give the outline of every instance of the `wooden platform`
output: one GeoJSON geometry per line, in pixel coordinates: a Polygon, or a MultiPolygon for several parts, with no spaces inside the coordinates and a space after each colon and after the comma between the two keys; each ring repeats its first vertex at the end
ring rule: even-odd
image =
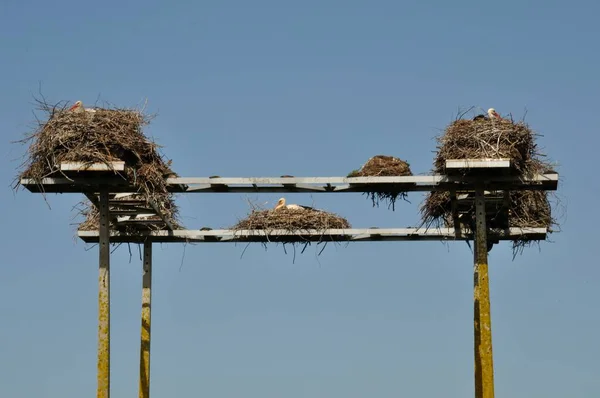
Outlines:
{"type": "MultiPolygon", "coordinates": [[[[117,232],[111,232],[110,242],[141,242],[147,237],[151,237],[153,242],[173,243],[182,242],[214,243],[251,242],[275,243],[288,242],[340,242],[399,241],[419,241],[460,240],[472,238],[472,232],[463,229],[459,234],[452,228],[432,228],[428,229],[406,228],[366,228],[364,229],[331,229],[323,231],[310,230],[299,233],[293,233],[283,230],[275,230],[268,233],[263,230],[244,230],[238,231],[218,229],[205,231],[199,230],[156,231],[144,233],[137,237],[123,235],[117,232]]],[[[545,240],[547,232],[547,228],[511,228],[506,230],[489,232],[490,239],[499,240],[509,240],[525,237],[534,240],[545,240]]],[[[99,240],[99,231],[79,231],[78,235],[84,242],[95,243],[99,240]]]]}

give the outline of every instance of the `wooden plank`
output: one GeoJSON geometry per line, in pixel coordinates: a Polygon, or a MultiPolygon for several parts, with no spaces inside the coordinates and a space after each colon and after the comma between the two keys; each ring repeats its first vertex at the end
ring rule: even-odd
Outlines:
{"type": "MultiPolygon", "coordinates": [[[[337,177],[251,178],[201,178],[191,177],[167,179],[169,192],[194,193],[210,193],[219,192],[223,193],[290,192],[336,193],[343,192],[370,192],[374,190],[404,191],[408,192],[447,191],[451,189],[461,190],[474,190],[475,184],[481,184],[482,177],[485,181],[485,190],[501,190],[505,189],[518,190],[556,190],[558,185],[558,174],[551,173],[527,178],[516,176],[494,176],[472,177],[432,175],[426,176],[391,177],[357,177],[353,178],[337,177]],[[293,188],[284,188],[284,184],[296,184],[293,188]],[[228,189],[222,190],[224,184],[228,189]]],[[[130,192],[136,189],[119,178],[110,179],[80,178],[57,178],[44,178],[39,184],[34,179],[22,179],[21,184],[30,191],[36,193],[72,193],[92,191],[103,183],[109,185],[112,193],[130,192]]]]}
{"type": "Polygon", "coordinates": [[[125,171],[125,161],[114,161],[113,162],[101,163],[96,163],[74,162],[62,162],[60,165],[60,170],[63,171],[125,171]]]}
{"type": "MultiPolygon", "coordinates": [[[[408,228],[359,228],[357,229],[331,229],[323,231],[310,230],[299,233],[293,233],[283,230],[274,230],[267,233],[263,230],[243,230],[239,231],[227,230],[212,230],[208,231],[194,230],[154,231],[140,232],[140,236],[126,236],[112,230],[111,237],[111,242],[140,242],[147,236],[151,236],[154,242],[174,243],[179,242],[266,242],[289,241],[295,240],[316,242],[323,241],[353,241],[358,242],[381,241],[432,241],[466,239],[472,236],[472,232],[467,229],[463,229],[458,236],[453,228],[426,229],[408,228]]],[[[547,228],[511,228],[506,230],[489,232],[491,236],[498,240],[508,240],[525,236],[534,240],[545,240],[547,232],[547,228]]],[[[98,241],[98,231],[79,231],[78,236],[83,240],[90,243],[98,241]]]]}
{"type": "Polygon", "coordinates": [[[446,169],[499,169],[508,169],[512,167],[512,163],[511,159],[505,158],[500,158],[496,159],[492,158],[484,158],[482,159],[454,159],[446,160],[446,169]]]}

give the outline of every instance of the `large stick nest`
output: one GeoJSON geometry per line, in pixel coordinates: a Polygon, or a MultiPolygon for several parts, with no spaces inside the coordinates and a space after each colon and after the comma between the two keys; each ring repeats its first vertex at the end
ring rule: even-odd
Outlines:
{"type": "Polygon", "coordinates": [[[284,230],[293,233],[301,233],[310,230],[322,231],[328,229],[344,229],[351,228],[350,223],[344,218],[333,213],[320,210],[306,209],[300,210],[284,208],[278,209],[259,210],[253,209],[249,215],[231,228],[234,230],[264,230],[268,231],[277,230],[284,230]]]}
{"type": "MultiPolygon", "coordinates": [[[[265,231],[266,234],[270,234],[275,230],[283,230],[293,234],[301,234],[311,230],[315,230],[323,233],[322,239],[315,244],[325,243],[323,247],[317,255],[321,254],[330,240],[325,234],[325,230],[332,229],[346,229],[351,228],[350,223],[344,218],[335,214],[321,210],[311,209],[303,209],[303,210],[283,208],[266,210],[253,206],[251,212],[246,218],[241,220],[230,229],[235,231],[246,230],[265,231]]],[[[294,249],[294,260],[295,262],[296,244],[303,246],[301,253],[305,251],[308,246],[315,242],[305,240],[300,237],[287,236],[281,240],[274,237],[269,237],[269,242],[279,242],[283,243],[284,251],[287,253],[285,246],[290,244],[294,249]]],[[[263,246],[267,249],[266,242],[262,242],[263,246]]]]}
{"type": "MultiPolygon", "coordinates": [[[[151,117],[140,110],[115,108],[111,109],[96,108],[94,113],[67,111],[67,103],[52,105],[38,100],[39,107],[47,116],[45,120],[38,120],[35,130],[19,143],[29,144],[27,158],[22,165],[23,170],[17,178],[28,178],[41,182],[43,178],[60,174],[60,166],[62,162],[81,162],[85,164],[100,163],[108,164],[113,161],[124,161],[126,166],[124,173],[116,173],[131,183],[144,200],[152,200],[162,212],[169,217],[169,221],[176,223],[177,209],[171,194],[167,192],[166,178],[177,176],[170,168],[171,161],[165,162],[158,150],[159,146],[144,135],[142,128],[150,123],[151,117]]],[[[90,227],[96,210],[91,209],[87,214],[88,220],[83,224],[90,227]]]]}
{"type": "MultiPolygon", "coordinates": [[[[409,163],[399,158],[385,155],[376,155],[369,159],[360,169],[351,171],[347,177],[383,177],[406,176],[413,176],[409,163]]],[[[396,190],[390,191],[385,191],[377,190],[370,192],[365,192],[365,194],[372,202],[374,207],[379,207],[379,203],[383,201],[388,201],[388,207],[395,211],[395,203],[398,198],[406,200],[407,196],[406,192],[396,190]]]]}
{"type": "MultiPolygon", "coordinates": [[[[440,174],[445,174],[445,161],[452,159],[510,158],[517,174],[527,177],[552,170],[550,165],[541,159],[542,155],[538,153],[535,141],[536,134],[522,121],[516,123],[510,120],[485,120],[456,120],[448,126],[442,136],[438,137],[438,150],[434,163],[434,171],[440,174]]],[[[489,229],[504,229],[509,227],[526,228],[546,227],[551,232],[552,226],[557,224],[552,215],[548,191],[513,191],[509,193],[508,209],[501,204],[496,205],[488,204],[486,223],[489,229]]],[[[421,207],[421,213],[424,224],[459,228],[453,224],[452,203],[449,192],[430,192],[421,207]]],[[[461,210],[460,222],[462,227],[473,227],[475,210],[472,206],[461,210]]],[[[513,249],[520,250],[531,241],[517,238],[513,243],[513,249]]],[[[468,203],[472,202],[473,193],[469,193],[468,203]]],[[[495,196],[495,192],[487,196],[495,196]]]]}

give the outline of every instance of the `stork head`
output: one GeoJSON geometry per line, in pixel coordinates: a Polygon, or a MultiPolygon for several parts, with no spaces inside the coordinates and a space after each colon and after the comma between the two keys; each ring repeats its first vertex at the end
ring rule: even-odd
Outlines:
{"type": "Polygon", "coordinates": [[[487,113],[491,120],[491,118],[494,118],[499,119],[500,117],[499,115],[494,108],[489,108],[487,113]]]}
{"type": "Polygon", "coordinates": [[[82,101],[79,100],[74,103],[74,104],[69,110],[69,111],[80,110],[80,109],[83,110],[83,105],[82,101]]]}
{"type": "Polygon", "coordinates": [[[285,198],[280,198],[278,201],[276,207],[275,205],[275,209],[277,209],[285,206],[286,202],[285,198]]]}

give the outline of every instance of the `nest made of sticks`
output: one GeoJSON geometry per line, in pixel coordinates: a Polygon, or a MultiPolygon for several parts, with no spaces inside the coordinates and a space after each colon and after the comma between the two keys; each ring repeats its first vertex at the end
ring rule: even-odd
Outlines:
{"type": "MultiPolygon", "coordinates": [[[[455,159],[510,158],[516,172],[520,175],[527,177],[552,170],[551,165],[542,159],[543,155],[538,152],[535,140],[536,134],[528,125],[521,121],[516,123],[511,120],[456,120],[447,127],[443,135],[438,138],[438,150],[434,163],[434,172],[445,174],[445,160],[455,159]]],[[[507,209],[500,206],[497,213],[488,212],[486,220],[489,229],[503,229],[511,227],[522,228],[545,227],[552,233],[552,227],[558,224],[552,215],[549,193],[545,191],[512,191],[509,195],[509,204],[507,209]]],[[[423,223],[428,226],[459,227],[454,225],[450,194],[446,192],[430,192],[420,207],[423,223]]],[[[469,208],[461,217],[461,224],[470,228],[474,216],[475,208],[469,208]]],[[[518,238],[513,241],[513,251],[520,250],[531,241],[526,238],[518,238]]]]}
{"type": "MultiPolygon", "coordinates": [[[[113,161],[125,161],[125,173],[115,172],[132,184],[143,197],[153,201],[163,213],[172,218],[168,221],[175,223],[177,211],[172,194],[167,191],[166,178],[178,176],[170,169],[170,161],[166,162],[158,151],[159,146],[144,135],[142,128],[150,123],[152,116],[144,114],[143,110],[115,108],[96,108],[94,112],[68,112],[66,102],[52,105],[38,100],[39,109],[47,115],[46,119],[38,119],[35,130],[18,143],[29,144],[27,157],[17,178],[16,188],[21,178],[29,178],[40,182],[43,178],[61,173],[60,166],[62,162],[81,162],[85,164],[100,163],[108,164],[113,161]]],[[[89,214],[93,214],[95,210],[90,210],[89,214]]]]}
{"type": "MultiPolygon", "coordinates": [[[[360,169],[351,171],[347,177],[382,177],[387,176],[391,177],[396,176],[413,176],[409,163],[399,158],[385,155],[376,155],[369,159],[360,169]]],[[[398,198],[408,201],[406,192],[400,191],[384,191],[379,190],[371,192],[363,193],[372,201],[373,207],[378,206],[381,201],[388,201],[388,207],[395,211],[395,204],[398,198]]]]}
{"type": "Polygon", "coordinates": [[[321,231],[329,229],[344,229],[351,228],[350,223],[344,218],[336,214],[321,210],[307,209],[300,210],[284,208],[274,209],[261,210],[253,209],[245,219],[241,220],[230,229],[237,230],[264,230],[268,231],[277,230],[284,230],[293,233],[301,233],[308,230],[314,230],[321,231]]]}
{"type": "Polygon", "coordinates": [[[434,164],[434,170],[439,173],[445,174],[445,166],[446,160],[455,159],[510,158],[517,173],[528,174],[534,166],[532,162],[538,156],[535,140],[535,133],[523,122],[515,122],[505,119],[501,120],[489,119],[471,120],[459,119],[450,124],[442,135],[437,138],[438,144],[438,150],[434,164]]]}
{"type": "MultiPolygon", "coordinates": [[[[520,228],[550,228],[555,222],[552,216],[550,202],[545,192],[541,191],[512,191],[509,194],[510,207],[507,209],[508,217],[507,219],[501,206],[498,206],[490,212],[486,218],[486,226],[491,229],[520,228]]],[[[432,192],[428,199],[422,207],[421,212],[427,214],[426,224],[430,226],[453,228],[454,226],[451,210],[451,201],[449,193],[445,192],[432,192]]],[[[468,217],[461,217],[461,227],[472,227],[468,224],[473,220],[475,209],[472,207],[464,212],[468,217]]]]}
{"type": "MultiPolygon", "coordinates": [[[[296,245],[300,244],[302,246],[300,253],[304,253],[307,247],[314,243],[318,246],[323,243],[322,249],[315,255],[319,256],[331,240],[325,234],[325,230],[332,229],[346,229],[351,228],[350,223],[344,218],[334,213],[313,209],[303,209],[303,210],[283,208],[277,209],[262,209],[258,206],[252,205],[252,209],[249,215],[230,228],[234,231],[246,230],[263,231],[269,236],[274,230],[283,230],[293,234],[301,234],[311,230],[315,230],[323,233],[322,238],[316,242],[303,239],[299,237],[291,236],[282,238],[268,237],[269,242],[283,243],[284,252],[287,253],[285,246],[290,244],[293,248],[294,258],[293,262],[295,262],[296,250],[296,245]]],[[[267,249],[267,242],[261,242],[265,249],[267,249]]]]}
{"type": "Polygon", "coordinates": [[[322,248],[315,253],[318,258],[333,238],[325,234],[325,230],[332,229],[343,229],[352,228],[348,220],[336,214],[321,210],[311,209],[298,210],[285,208],[265,210],[251,203],[252,209],[249,215],[230,228],[234,233],[242,230],[259,231],[264,231],[268,236],[266,241],[259,241],[267,251],[267,243],[282,243],[284,251],[287,255],[286,245],[292,245],[294,255],[292,262],[296,261],[296,246],[301,245],[301,254],[314,243],[317,247],[322,244],[322,248]],[[297,235],[310,231],[322,232],[322,236],[316,241],[303,239],[297,235]],[[281,237],[269,236],[275,230],[283,230],[294,235],[281,237]]]}

